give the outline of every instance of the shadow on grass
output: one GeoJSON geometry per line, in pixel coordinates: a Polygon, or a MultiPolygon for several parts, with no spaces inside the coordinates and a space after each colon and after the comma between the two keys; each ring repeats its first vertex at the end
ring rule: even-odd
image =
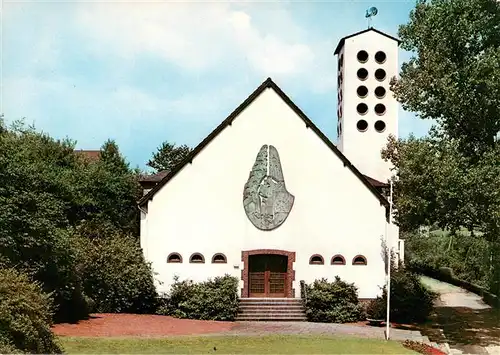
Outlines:
{"type": "Polygon", "coordinates": [[[485,309],[474,309],[466,307],[436,307],[435,312],[429,322],[419,327],[422,334],[427,336],[431,341],[438,342],[447,342],[451,345],[473,345],[477,346],[500,345],[500,309],[495,309],[491,308],[485,309]]]}

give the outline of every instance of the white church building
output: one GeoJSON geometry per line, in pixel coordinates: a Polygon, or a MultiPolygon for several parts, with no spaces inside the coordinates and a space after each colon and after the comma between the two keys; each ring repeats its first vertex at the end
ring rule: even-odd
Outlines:
{"type": "Polygon", "coordinates": [[[336,276],[357,286],[360,299],[371,299],[380,294],[386,278],[382,249],[383,239],[403,259],[404,245],[397,228],[389,219],[388,182],[392,174],[390,164],[383,161],[380,153],[390,134],[398,137],[398,104],[389,89],[389,80],[398,74],[398,39],[372,28],[341,38],[335,52],[338,58],[338,145],[333,144],[270,77],[266,80],[210,134],[173,171],[161,173],[158,181],[154,181],[139,202],[141,213],[140,243],[145,256],[157,274],[159,292],[169,292],[174,276],[199,282],[227,273],[240,279],[240,298],[263,297],[300,298],[300,280],[310,283],[317,279],[326,278],[333,281],[336,276]]]}

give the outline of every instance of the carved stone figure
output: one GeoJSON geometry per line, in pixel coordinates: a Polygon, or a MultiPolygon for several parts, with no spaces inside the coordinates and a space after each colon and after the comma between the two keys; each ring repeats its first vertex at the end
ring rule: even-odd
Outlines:
{"type": "Polygon", "coordinates": [[[243,200],[244,209],[248,217],[254,226],[262,230],[273,230],[282,224],[288,216],[292,208],[294,201],[294,196],[287,191],[278,152],[274,146],[270,145],[263,145],[258,153],[248,179],[244,187],[243,200]]]}

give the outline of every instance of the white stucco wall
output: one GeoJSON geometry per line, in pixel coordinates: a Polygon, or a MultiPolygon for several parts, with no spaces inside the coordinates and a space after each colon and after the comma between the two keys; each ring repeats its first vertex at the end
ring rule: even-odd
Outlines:
{"type": "Polygon", "coordinates": [[[339,148],[362,173],[385,183],[389,179],[391,164],[382,160],[380,153],[382,148],[386,146],[388,136],[391,134],[398,138],[398,111],[399,105],[389,88],[390,79],[398,74],[398,42],[374,31],[369,31],[347,39],[338,56],[338,61],[343,54],[344,62],[342,72],[343,76],[342,95],[343,99],[342,106],[343,115],[340,121],[342,128],[342,133],[339,139],[339,148]],[[386,53],[386,61],[382,64],[378,64],[374,58],[377,51],[382,51],[386,53]],[[369,55],[368,62],[360,63],[357,58],[357,53],[364,49],[369,55]],[[380,99],[375,96],[374,89],[379,86],[386,88],[386,94],[384,98],[380,99]],[[375,71],[380,68],[386,70],[386,78],[382,81],[378,81],[375,77],[375,71]],[[380,116],[375,113],[374,108],[379,102],[386,106],[386,113],[380,116]],[[368,129],[361,133],[357,128],[357,122],[361,119],[368,121],[368,129]],[[357,88],[362,85],[368,87],[368,95],[364,98],[360,98],[357,93],[357,88]],[[368,105],[368,114],[360,115],[357,111],[357,106],[360,102],[368,105]],[[377,132],[373,126],[378,119],[386,123],[385,131],[377,132]],[[357,70],[364,67],[368,72],[368,78],[363,81],[358,78],[357,70]]]}
{"type": "Polygon", "coordinates": [[[380,202],[323,142],[281,99],[272,89],[267,89],[206,147],[149,201],[147,219],[142,221],[141,241],[144,252],[163,284],[158,286],[160,292],[168,291],[174,275],[198,281],[227,273],[240,278],[243,265],[241,258],[242,250],[263,249],[278,249],[296,252],[294,289],[299,298],[299,280],[310,282],[323,277],[333,280],[336,275],[358,285],[360,298],[371,298],[377,295],[385,281],[383,262],[381,255],[381,239],[385,231],[385,209],[380,202]],[[243,208],[243,189],[260,148],[265,144],[274,145],[278,150],[288,191],[295,196],[294,205],[285,223],[273,231],[261,231],[254,227],[248,219],[243,208]],[[205,264],[189,264],[189,256],[197,251],[205,256],[205,264]],[[179,252],[184,259],[182,264],[167,263],[166,258],[172,252],[179,252]],[[330,258],[336,254],[342,254],[348,263],[344,266],[330,265],[330,258]],[[364,255],[368,261],[368,266],[352,266],[352,258],[358,254],[364,255]],[[220,252],[227,256],[228,264],[211,264],[211,257],[220,252]],[[311,254],[322,254],[326,265],[308,265],[311,254]]]}

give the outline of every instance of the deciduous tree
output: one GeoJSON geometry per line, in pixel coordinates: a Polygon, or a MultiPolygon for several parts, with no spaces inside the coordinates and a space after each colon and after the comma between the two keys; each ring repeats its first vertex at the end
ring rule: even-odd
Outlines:
{"type": "Polygon", "coordinates": [[[462,228],[469,230],[472,238],[481,234],[491,245],[492,291],[499,292],[500,276],[500,219],[500,144],[497,140],[500,127],[500,2],[493,0],[419,0],[410,15],[409,22],[398,29],[402,48],[413,53],[413,57],[402,65],[400,78],[391,82],[391,89],[404,108],[417,113],[421,119],[434,119],[436,123],[428,136],[420,139],[391,140],[382,155],[394,163],[398,171],[399,178],[395,185],[395,199],[398,212],[397,218],[403,230],[410,230],[422,225],[436,224],[453,232],[462,228]]]}
{"type": "Polygon", "coordinates": [[[421,118],[437,120],[439,137],[456,140],[460,152],[469,157],[477,157],[494,146],[496,136],[500,130],[500,2],[493,0],[435,0],[431,1],[419,0],[415,8],[410,14],[409,23],[400,26],[399,33],[402,48],[414,53],[413,57],[403,65],[399,81],[394,81],[391,88],[405,109],[416,112],[421,118]]]}
{"type": "Polygon", "coordinates": [[[175,166],[183,161],[192,150],[193,149],[185,145],[176,146],[176,144],[165,141],[157,150],[157,152],[153,153],[153,157],[148,161],[147,165],[153,168],[157,172],[165,170],[172,170],[175,166]]]}

